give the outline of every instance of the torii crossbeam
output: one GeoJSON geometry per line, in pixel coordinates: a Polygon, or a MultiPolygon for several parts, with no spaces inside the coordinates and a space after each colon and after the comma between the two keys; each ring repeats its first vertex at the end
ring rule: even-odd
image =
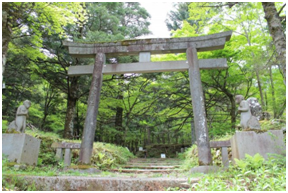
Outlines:
{"type": "Polygon", "coordinates": [[[91,160],[97,117],[102,81],[102,74],[142,73],[173,71],[179,71],[188,70],[189,74],[190,86],[192,101],[195,127],[198,150],[199,165],[207,166],[212,164],[212,159],[209,140],[203,93],[200,75],[200,69],[220,69],[227,68],[227,64],[226,59],[212,59],[198,60],[197,56],[197,52],[215,50],[224,48],[225,42],[230,40],[233,31],[224,32],[210,35],[196,37],[174,38],[139,39],[105,43],[85,43],[63,42],[63,45],[67,47],[71,56],[78,57],[94,57],[95,61],[94,65],[82,66],[71,66],[68,71],[68,76],[75,76],[92,74],[92,79],[88,101],[88,104],[80,152],[80,163],[89,164],[91,160]],[[150,54],[156,54],[179,53],[186,53],[187,55],[187,61],[151,62],[150,61],[150,54]],[[136,55],[139,54],[139,63],[119,64],[109,64],[105,65],[105,56],[110,57],[129,55],[136,55]]]}

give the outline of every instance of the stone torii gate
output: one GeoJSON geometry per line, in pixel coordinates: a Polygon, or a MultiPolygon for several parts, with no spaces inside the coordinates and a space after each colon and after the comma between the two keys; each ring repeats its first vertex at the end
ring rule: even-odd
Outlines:
{"type": "Polygon", "coordinates": [[[227,68],[227,63],[226,59],[206,59],[198,60],[197,52],[215,50],[224,48],[225,42],[230,40],[233,31],[224,32],[210,35],[196,37],[178,38],[139,39],[105,43],[85,43],[63,42],[64,46],[68,47],[69,54],[74,57],[96,58],[94,65],[78,66],[70,66],[68,72],[68,76],[75,76],[92,74],[92,79],[88,101],[88,105],[80,151],[80,162],[88,165],[91,161],[92,152],[95,133],[102,81],[102,75],[106,74],[143,73],[173,71],[181,71],[188,70],[189,76],[195,127],[198,150],[199,165],[207,166],[212,165],[212,159],[209,141],[207,124],[205,110],[203,93],[200,75],[200,69],[222,69],[227,68]],[[187,61],[178,61],[150,62],[150,54],[157,54],[181,53],[187,53],[187,61]],[[139,55],[139,63],[113,64],[105,64],[106,57],[124,56],[127,55],[139,55]]]}

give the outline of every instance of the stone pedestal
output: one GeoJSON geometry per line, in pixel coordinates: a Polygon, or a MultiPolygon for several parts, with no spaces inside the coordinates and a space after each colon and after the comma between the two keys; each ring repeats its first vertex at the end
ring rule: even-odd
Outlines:
{"type": "Polygon", "coordinates": [[[231,139],[232,157],[233,163],[235,158],[240,159],[244,159],[246,154],[253,156],[258,153],[266,159],[268,158],[268,154],[281,154],[285,153],[285,147],[283,139],[283,132],[280,130],[272,130],[262,133],[257,133],[254,131],[246,131],[236,132],[234,136],[231,139]]]}
{"type": "Polygon", "coordinates": [[[24,133],[21,134],[2,134],[2,153],[9,156],[8,157],[9,161],[14,162],[20,163],[24,163],[30,165],[37,165],[37,161],[40,148],[40,140],[33,137],[24,133]]]}

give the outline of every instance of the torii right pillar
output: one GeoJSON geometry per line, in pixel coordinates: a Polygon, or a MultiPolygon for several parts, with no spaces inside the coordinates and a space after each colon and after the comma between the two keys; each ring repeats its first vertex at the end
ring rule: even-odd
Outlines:
{"type": "Polygon", "coordinates": [[[190,87],[194,117],[194,121],[196,136],[198,151],[199,166],[207,166],[212,165],[212,159],[208,131],[206,118],[204,98],[201,80],[199,65],[196,48],[190,46],[186,51],[188,63],[189,63],[189,68],[188,72],[189,72],[190,87]]]}

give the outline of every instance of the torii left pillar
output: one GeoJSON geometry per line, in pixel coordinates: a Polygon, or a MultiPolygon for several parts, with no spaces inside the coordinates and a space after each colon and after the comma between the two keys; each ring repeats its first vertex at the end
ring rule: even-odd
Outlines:
{"type": "Polygon", "coordinates": [[[103,66],[105,62],[105,54],[101,53],[97,53],[95,59],[94,67],[93,72],[88,101],[88,105],[87,110],[84,126],[82,141],[80,149],[80,155],[79,162],[83,164],[90,164],[91,162],[91,158],[93,149],[93,145],[97,120],[98,108],[99,107],[100,95],[102,84],[102,74],[103,66]]]}
{"type": "Polygon", "coordinates": [[[212,165],[212,159],[210,145],[206,118],[204,98],[202,86],[199,65],[199,61],[197,56],[197,52],[196,48],[190,47],[186,50],[186,54],[189,66],[188,72],[189,74],[190,88],[194,118],[194,121],[196,136],[198,152],[198,160],[199,166],[207,166],[212,165]]]}

